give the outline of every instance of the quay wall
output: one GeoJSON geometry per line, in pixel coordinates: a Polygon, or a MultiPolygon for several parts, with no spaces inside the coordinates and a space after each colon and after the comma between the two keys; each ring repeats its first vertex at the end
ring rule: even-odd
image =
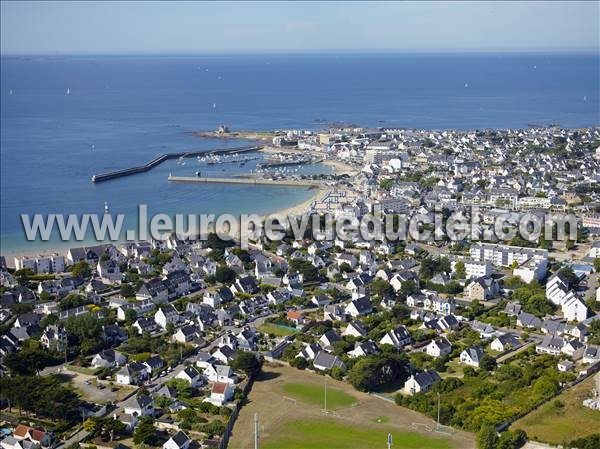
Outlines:
{"type": "Polygon", "coordinates": [[[117,178],[131,175],[146,172],[165,161],[165,160],[183,157],[205,156],[227,154],[236,154],[261,150],[263,146],[246,146],[244,147],[240,147],[205,151],[183,152],[166,153],[158,156],[147,163],[143,165],[109,172],[100,174],[93,175],[91,179],[94,183],[102,182],[117,178]]]}
{"type": "Polygon", "coordinates": [[[294,186],[300,186],[317,187],[322,185],[322,183],[314,180],[274,180],[258,178],[242,177],[223,178],[203,177],[168,176],[168,180],[174,182],[206,183],[244,184],[267,185],[294,186]]]}

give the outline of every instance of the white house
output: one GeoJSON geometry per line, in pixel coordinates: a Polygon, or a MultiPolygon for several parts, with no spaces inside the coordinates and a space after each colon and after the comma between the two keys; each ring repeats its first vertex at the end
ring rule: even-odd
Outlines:
{"type": "Polygon", "coordinates": [[[324,351],[320,351],[313,360],[313,364],[314,368],[321,371],[330,370],[336,367],[343,369],[347,368],[342,360],[335,356],[324,351]]]}
{"type": "Polygon", "coordinates": [[[584,321],[587,317],[588,313],[588,309],[585,303],[577,296],[571,291],[563,300],[561,307],[563,314],[564,318],[568,321],[575,321],[579,322],[584,321]]]}
{"type": "Polygon", "coordinates": [[[379,351],[377,347],[373,341],[369,340],[365,342],[356,342],[354,349],[348,352],[348,357],[354,358],[366,356],[379,353],[379,351]]]}
{"type": "Polygon", "coordinates": [[[109,368],[113,368],[117,366],[121,366],[126,363],[127,359],[124,355],[112,349],[105,349],[100,352],[94,356],[92,360],[90,365],[94,368],[105,367],[109,368]]]}
{"type": "Polygon", "coordinates": [[[359,316],[366,315],[373,311],[373,307],[371,302],[367,297],[363,297],[351,301],[345,308],[345,313],[355,318],[359,316]]]}
{"type": "Polygon", "coordinates": [[[548,280],[546,284],[546,298],[554,304],[557,305],[561,305],[565,297],[569,292],[569,284],[567,280],[561,273],[557,273],[548,280]]]}
{"type": "Polygon", "coordinates": [[[21,440],[11,436],[8,436],[0,440],[0,447],[3,449],[40,449],[40,444],[25,439],[21,440]]]}
{"type": "Polygon", "coordinates": [[[232,385],[228,383],[216,382],[213,386],[211,390],[211,394],[209,398],[204,400],[218,406],[221,406],[230,400],[233,396],[233,390],[232,385]]]}
{"type": "Polygon", "coordinates": [[[179,315],[177,311],[174,306],[169,304],[162,307],[157,310],[154,316],[155,321],[161,328],[166,329],[168,324],[176,324],[179,320],[179,315]]]}
{"type": "Polygon", "coordinates": [[[518,336],[508,333],[499,336],[493,340],[489,347],[496,352],[504,352],[510,349],[514,349],[520,345],[520,342],[518,336]]]}
{"type": "Polygon", "coordinates": [[[351,336],[359,338],[365,336],[367,332],[362,323],[358,322],[359,321],[355,321],[350,323],[349,323],[347,327],[343,330],[342,335],[343,336],[351,336]]]}
{"type": "Polygon", "coordinates": [[[116,374],[116,383],[123,385],[138,385],[145,380],[148,376],[150,372],[148,368],[144,365],[140,363],[134,362],[122,367],[116,374]]]}
{"type": "Polygon", "coordinates": [[[114,260],[106,260],[108,261],[99,260],[96,269],[102,281],[111,284],[116,283],[120,283],[122,276],[120,271],[119,266],[114,260]]]}
{"type": "Polygon", "coordinates": [[[190,365],[184,368],[179,371],[175,378],[184,380],[189,383],[192,388],[196,387],[202,383],[202,378],[200,374],[195,367],[190,365]]]}
{"type": "Polygon", "coordinates": [[[433,385],[441,380],[441,379],[437,373],[433,371],[425,371],[411,375],[405,383],[403,388],[406,393],[410,395],[414,395],[414,394],[428,391],[433,385]]]}
{"type": "Polygon", "coordinates": [[[460,357],[460,362],[468,365],[474,367],[478,367],[484,354],[484,352],[482,348],[478,346],[474,346],[466,349],[461,352],[460,357]]]}
{"type": "Polygon", "coordinates": [[[204,376],[211,382],[218,382],[222,383],[235,384],[235,378],[232,370],[230,366],[226,365],[210,364],[206,366],[203,372],[204,376]]]}
{"type": "Polygon", "coordinates": [[[147,395],[142,393],[142,394],[131,396],[123,405],[124,411],[126,414],[138,416],[153,416],[154,410],[153,401],[151,397],[147,395]]]}
{"type": "Polygon", "coordinates": [[[183,431],[179,431],[163,444],[163,449],[188,449],[192,441],[187,434],[186,435],[183,431]]]}
{"type": "Polygon", "coordinates": [[[440,339],[435,339],[430,342],[426,347],[426,353],[430,356],[435,358],[444,356],[448,354],[452,351],[452,346],[449,341],[445,338],[438,338],[440,339]]]}
{"type": "Polygon", "coordinates": [[[378,343],[382,345],[387,344],[394,346],[395,348],[400,349],[411,342],[411,338],[410,334],[406,328],[402,324],[394,329],[386,333],[382,339],[378,343]]]}

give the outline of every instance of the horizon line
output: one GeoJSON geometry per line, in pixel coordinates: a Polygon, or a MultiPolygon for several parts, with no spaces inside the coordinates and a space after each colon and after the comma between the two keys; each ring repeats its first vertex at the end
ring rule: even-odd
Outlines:
{"type": "Polygon", "coordinates": [[[375,50],[363,49],[351,49],[337,50],[333,49],[315,50],[283,50],[243,51],[195,51],[135,52],[20,52],[0,52],[0,57],[42,57],[115,56],[234,56],[260,56],[264,55],[275,56],[316,55],[375,55],[379,54],[402,55],[498,55],[506,54],[537,55],[557,54],[562,55],[593,55],[600,56],[600,48],[580,48],[576,49],[498,49],[491,50],[477,49],[442,49],[438,50],[430,49],[379,49],[375,50]]]}

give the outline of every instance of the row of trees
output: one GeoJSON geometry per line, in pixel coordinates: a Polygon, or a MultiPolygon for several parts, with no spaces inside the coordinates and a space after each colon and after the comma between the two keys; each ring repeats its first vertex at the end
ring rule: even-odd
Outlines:
{"type": "Polygon", "coordinates": [[[56,421],[73,422],[80,418],[78,408],[80,401],[77,395],[71,390],[63,386],[58,375],[51,376],[18,376],[10,377],[4,376],[0,378],[0,398],[8,402],[10,408],[15,407],[28,414],[32,413],[42,418],[46,418],[56,421]]]}

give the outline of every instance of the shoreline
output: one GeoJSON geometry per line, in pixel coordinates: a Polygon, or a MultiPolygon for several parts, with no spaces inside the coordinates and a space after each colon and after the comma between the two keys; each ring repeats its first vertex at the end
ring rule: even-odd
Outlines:
{"type": "MultiPolygon", "coordinates": [[[[84,240],[71,242],[42,242],[43,246],[47,244],[51,246],[26,249],[27,245],[21,248],[5,250],[0,246],[0,255],[5,257],[7,266],[14,269],[14,257],[45,257],[58,254],[65,256],[69,248],[105,244],[121,245],[132,242],[125,240],[102,242],[84,240]]],[[[273,131],[244,131],[225,133],[219,133],[215,131],[196,131],[191,134],[197,137],[213,137],[234,140],[246,139],[264,142],[270,141],[277,133],[273,131]]],[[[311,205],[327,190],[324,186],[308,188],[314,190],[310,197],[300,203],[259,215],[263,221],[268,215],[300,215],[308,210],[311,205]]],[[[344,174],[353,176],[359,173],[359,169],[338,160],[324,159],[321,164],[331,167],[336,174],[344,174]]],[[[314,154],[322,157],[327,155],[319,152],[301,150],[296,147],[275,147],[271,145],[266,145],[258,151],[266,153],[279,153],[314,154]]]]}
{"type": "MultiPolygon", "coordinates": [[[[5,257],[6,263],[9,268],[14,268],[14,257],[27,257],[31,258],[40,257],[46,257],[58,254],[66,256],[69,248],[107,244],[112,244],[116,246],[134,242],[125,240],[101,242],[89,241],[61,242],[47,242],[52,247],[36,249],[34,248],[29,249],[23,248],[24,249],[7,250],[1,249],[0,255],[5,257]],[[64,246],[59,244],[64,242],[64,246]]],[[[308,210],[311,204],[319,198],[326,189],[322,187],[309,187],[308,190],[313,190],[312,195],[307,199],[297,204],[284,208],[275,210],[267,213],[259,214],[262,221],[269,215],[300,215],[308,210]]],[[[214,225],[209,229],[214,232],[214,225]]]]}

